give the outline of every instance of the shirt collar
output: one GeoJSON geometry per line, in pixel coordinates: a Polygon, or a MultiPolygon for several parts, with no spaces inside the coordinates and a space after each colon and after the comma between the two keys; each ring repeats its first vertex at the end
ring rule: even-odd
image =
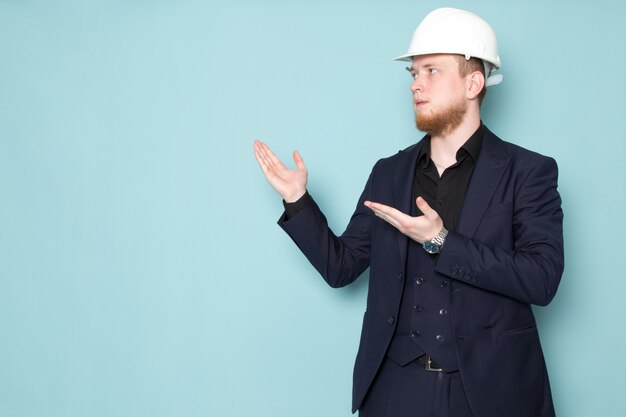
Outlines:
{"type": "MultiPolygon", "coordinates": [[[[478,128],[470,137],[464,144],[461,148],[467,152],[475,163],[477,161],[478,157],[482,144],[485,131],[484,125],[481,122],[478,128]]],[[[458,159],[458,152],[457,154],[457,161],[458,159]]]]}
{"type": "MultiPolygon", "coordinates": [[[[459,160],[464,152],[470,155],[473,161],[476,162],[481,148],[485,131],[482,121],[477,129],[460,148],[457,152],[456,159],[459,160]]],[[[431,162],[430,155],[430,142],[431,138],[428,134],[424,143],[418,155],[418,166],[422,166],[424,168],[428,168],[431,162]]]]}

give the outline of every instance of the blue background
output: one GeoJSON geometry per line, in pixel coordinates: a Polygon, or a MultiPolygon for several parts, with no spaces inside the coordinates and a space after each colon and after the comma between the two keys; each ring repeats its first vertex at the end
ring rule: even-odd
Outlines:
{"type": "Polygon", "coordinates": [[[281,202],[263,178],[252,154],[253,139],[265,139],[286,162],[297,147],[310,168],[309,187],[337,233],[343,230],[374,162],[416,142],[422,135],[414,129],[407,72],[390,58],[404,53],[415,26],[430,9],[446,5],[470,9],[488,20],[498,34],[505,81],[490,90],[483,107],[483,121],[501,137],[558,159],[565,215],[566,269],[558,295],[550,306],[536,310],[558,414],[569,417],[623,416],[626,366],[624,247],[624,142],[626,46],[626,3],[615,1],[572,2],[430,1],[221,1],[0,1],[0,416],[350,416],[351,373],[367,291],[366,275],[351,287],[331,291],[275,223],[282,210],[281,202]]]}

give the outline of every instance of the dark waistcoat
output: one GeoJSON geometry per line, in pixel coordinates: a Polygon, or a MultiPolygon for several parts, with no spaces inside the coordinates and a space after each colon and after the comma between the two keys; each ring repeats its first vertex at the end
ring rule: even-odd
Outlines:
{"type": "Polygon", "coordinates": [[[450,310],[450,285],[449,278],[437,274],[434,269],[435,256],[427,253],[419,243],[410,240],[408,246],[407,260],[404,286],[397,326],[388,351],[388,355],[401,366],[407,364],[427,352],[445,371],[453,371],[458,369],[452,328],[449,316],[450,310]]]}

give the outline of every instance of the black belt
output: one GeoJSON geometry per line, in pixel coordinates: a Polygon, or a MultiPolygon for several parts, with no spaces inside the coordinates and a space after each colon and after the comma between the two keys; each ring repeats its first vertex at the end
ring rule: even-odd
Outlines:
{"type": "Polygon", "coordinates": [[[438,372],[442,372],[443,370],[429,355],[425,354],[415,359],[414,363],[415,363],[420,366],[425,368],[426,371],[438,372]]]}

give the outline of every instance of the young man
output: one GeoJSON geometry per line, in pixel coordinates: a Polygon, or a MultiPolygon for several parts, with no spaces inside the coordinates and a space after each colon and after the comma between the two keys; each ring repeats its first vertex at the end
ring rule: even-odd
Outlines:
{"type": "Polygon", "coordinates": [[[480,122],[480,105],[487,85],[499,84],[503,77],[492,73],[500,67],[495,34],[485,21],[470,12],[444,7],[428,14],[416,30],[407,53],[397,59],[411,61],[413,105],[418,129],[428,133],[419,143],[376,163],[345,233],[337,237],[328,227],[324,216],[306,189],[307,171],[301,156],[294,151],[295,170],[287,169],[264,143],[255,141],[255,156],[271,186],[284,198],[286,211],[278,222],[332,287],[348,285],[370,266],[369,291],[359,350],[354,371],[353,408],[363,417],[444,416],[504,417],[552,417],[554,413],[548,378],[531,304],[547,305],[555,295],[563,269],[562,216],[555,161],[499,139],[480,122]]]}

